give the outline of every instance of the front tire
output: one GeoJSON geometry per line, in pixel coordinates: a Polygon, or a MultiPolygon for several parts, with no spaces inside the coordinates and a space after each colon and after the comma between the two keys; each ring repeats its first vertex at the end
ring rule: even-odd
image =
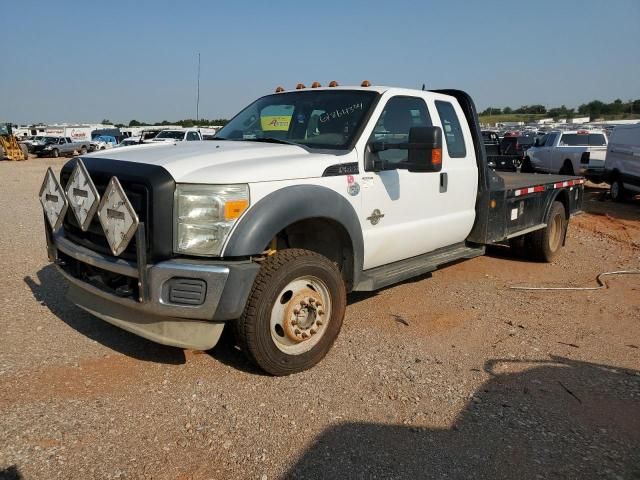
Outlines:
{"type": "Polygon", "coordinates": [[[59,156],[59,150],[57,149],[53,149],[51,153],[51,154],[53,158],[58,158],[59,156]]]}
{"type": "Polygon", "coordinates": [[[304,249],[284,249],[264,259],[255,281],[244,311],[237,325],[238,343],[252,362],[271,375],[281,376],[300,372],[309,369],[321,361],[329,351],[341,329],[346,307],[346,287],[340,272],[335,264],[322,255],[304,249]]]}
{"type": "Polygon", "coordinates": [[[530,157],[525,157],[520,169],[521,173],[534,173],[534,169],[529,158],[530,157]]]}

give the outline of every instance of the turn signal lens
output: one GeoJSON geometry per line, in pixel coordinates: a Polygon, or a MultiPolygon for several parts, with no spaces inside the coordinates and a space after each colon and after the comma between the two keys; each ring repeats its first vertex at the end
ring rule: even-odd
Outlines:
{"type": "Polygon", "coordinates": [[[225,220],[233,220],[239,218],[244,211],[245,211],[249,204],[248,200],[237,200],[235,201],[226,201],[224,208],[224,216],[225,220]]]}
{"type": "Polygon", "coordinates": [[[442,162],[442,149],[438,148],[440,149],[433,149],[432,152],[432,158],[431,158],[433,166],[441,166],[442,162]]]}

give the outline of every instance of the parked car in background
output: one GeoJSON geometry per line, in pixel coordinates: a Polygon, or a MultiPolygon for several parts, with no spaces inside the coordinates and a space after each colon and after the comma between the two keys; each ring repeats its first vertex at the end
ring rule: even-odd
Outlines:
{"type": "Polygon", "coordinates": [[[90,151],[96,151],[108,149],[115,147],[117,145],[117,141],[115,137],[107,135],[101,135],[92,139],[90,143],[91,147],[90,151]]]}
{"type": "Polygon", "coordinates": [[[187,141],[201,141],[202,137],[199,131],[194,129],[186,129],[182,130],[163,130],[156,136],[150,142],[164,142],[187,141]]]}
{"type": "Polygon", "coordinates": [[[129,146],[138,145],[143,143],[141,138],[142,137],[139,136],[135,137],[129,137],[122,140],[117,146],[118,147],[124,147],[129,146]]]}
{"type": "Polygon", "coordinates": [[[70,137],[45,137],[43,143],[35,147],[34,148],[34,153],[39,157],[49,156],[56,158],[60,156],[70,156],[77,152],[79,154],[84,155],[90,150],[90,142],[86,141],[73,142],[70,137]]]}
{"type": "Polygon", "coordinates": [[[607,147],[607,138],[603,130],[571,130],[569,131],[552,131],[536,141],[533,147],[527,150],[522,169],[527,172],[536,171],[551,173],[557,173],[570,175],[577,174],[583,175],[590,180],[598,182],[602,181],[604,170],[604,164],[607,147]]]}
{"type": "Polygon", "coordinates": [[[534,137],[531,136],[515,135],[504,136],[500,144],[501,154],[506,155],[520,155],[524,156],[525,152],[529,148],[534,145],[534,137]]]}
{"type": "Polygon", "coordinates": [[[497,132],[489,130],[482,130],[482,135],[483,141],[487,155],[501,155],[500,144],[500,140],[497,132]]]}
{"type": "Polygon", "coordinates": [[[611,186],[611,198],[616,201],[621,201],[640,193],[640,123],[638,124],[617,126],[612,133],[608,144],[604,166],[604,177],[611,186]]]}

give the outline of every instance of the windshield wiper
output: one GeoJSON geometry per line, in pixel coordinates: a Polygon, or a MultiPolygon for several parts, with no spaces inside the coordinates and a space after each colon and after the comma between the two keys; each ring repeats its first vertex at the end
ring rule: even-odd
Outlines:
{"type": "Polygon", "coordinates": [[[299,144],[294,142],[281,139],[279,139],[271,137],[263,137],[265,138],[243,139],[243,141],[247,141],[258,142],[267,143],[284,144],[291,145],[300,146],[299,144]]]}

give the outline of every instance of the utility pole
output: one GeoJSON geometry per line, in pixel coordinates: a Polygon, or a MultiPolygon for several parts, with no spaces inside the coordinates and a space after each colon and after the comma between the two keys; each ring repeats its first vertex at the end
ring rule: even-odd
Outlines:
{"type": "Polygon", "coordinates": [[[197,78],[197,90],[196,111],[196,124],[200,123],[199,122],[199,111],[200,89],[200,60],[201,56],[199,51],[198,53],[198,57],[197,78]]]}

